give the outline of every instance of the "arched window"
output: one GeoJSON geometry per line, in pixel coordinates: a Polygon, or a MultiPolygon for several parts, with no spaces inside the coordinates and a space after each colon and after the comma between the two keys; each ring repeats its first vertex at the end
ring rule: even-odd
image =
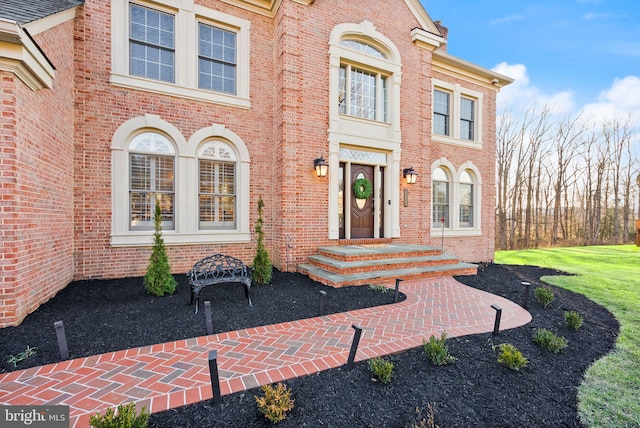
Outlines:
{"type": "Polygon", "coordinates": [[[459,187],[460,191],[459,218],[459,227],[474,227],[474,181],[469,171],[466,170],[461,173],[459,187]]]}
{"type": "Polygon", "coordinates": [[[163,135],[155,132],[144,132],[135,136],[129,145],[129,184],[130,230],[145,230],[154,228],[154,216],[156,205],[160,205],[162,217],[162,229],[174,230],[175,182],[175,148],[169,139],[163,135]]]}
{"type": "Polygon", "coordinates": [[[237,196],[236,187],[236,171],[237,155],[231,146],[223,141],[216,140],[204,143],[198,153],[198,165],[199,187],[198,193],[199,213],[199,229],[234,229],[236,225],[237,196]]]}
{"type": "Polygon", "coordinates": [[[450,224],[449,206],[450,204],[450,183],[449,176],[445,169],[441,167],[437,167],[432,174],[432,228],[440,228],[442,227],[449,228],[450,224]]]}

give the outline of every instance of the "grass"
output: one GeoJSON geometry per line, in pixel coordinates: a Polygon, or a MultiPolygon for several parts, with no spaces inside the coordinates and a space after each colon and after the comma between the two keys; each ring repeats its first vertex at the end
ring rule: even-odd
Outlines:
{"type": "MultiPolygon", "coordinates": [[[[577,276],[556,276],[542,277],[545,282],[583,295],[608,309],[620,323],[620,333],[613,351],[592,365],[587,371],[578,392],[578,411],[581,421],[589,427],[640,426],[640,402],[636,393],[640,388],[640,248],[630,245],[620,246],[579,247],[496,252],[495,263],[533,265],[556,269],[571,273],[577,276]]],[[[584,322],[598,322],[586,318],[584,322]]]]}

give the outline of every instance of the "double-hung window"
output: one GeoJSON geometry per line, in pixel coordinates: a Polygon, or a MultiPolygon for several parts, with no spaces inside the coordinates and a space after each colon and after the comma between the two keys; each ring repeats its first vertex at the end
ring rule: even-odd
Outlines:
{"type": "Polygon", "coordinates": [[[344,65],[340,67],[339,78],[339,113],[346,114],[356,117],[384,122],[387,120],[386,108],[387,104],[386,99],[386,77],[380,73],[362,70],[350,65],[344,65]]]}
{"type": "Polygon", "coordinates": [[[474,119],[475,101],[469,98],[461,97],[460,102],[460,138],[473,141],[474,139],[474,119]]]}
{"type": "Polygon", "coordinates": [[[226,143],[222,141],[214,141],[206,143],[200,150],[198,156],[199,182],[199,229],[232,229],[236,227],[236,168],[237,158],[233,149],[226,143]]]}
{"type": "Polygon", "coordinates": [[[432,227],[434,228],[449,227],[449,179],[447,173],[441,168],[437,168],[434,172],[432,178],[432,227]]]}
{"type": "Polygon", "coordinates": [[[450,94],[439,90],[434,90],[434,94],[433,107],[434,111],[433,122],[433,133],[441,135],[450,135],[450,94]]]}
{"type": "Polygon", "coordinates": [[[175,58],[175,40],[174,19],[173,15],[131,3],[130,8],[130,30],[129,35],[130,57],[130,73],[133,75],[172,83],[174,82],[175,58]]]}
{"type": "Polygon", "coordinates": [[[236,69],[237,65],[236,52],[237,51],[236,42],[237,37],[236,33],[201,23],[199,23],[199,51],[198,66],[199,70],[198,81],[199,88],[209,90],[231,94],[236,94],[236,69]]]}
{"type": "Polygon", "coordinates": [[[154,229],[154,215],[157,204],[161,207],[162,223],[163,229],[174,229],[174,215],[175,187],[174,183],[175,169],[175,150],[171,142],[163,135],[151,132],[145,132],[136,136],[132,141],[129,148],[129,182],[130,230],[141,230],[154,229]]]}

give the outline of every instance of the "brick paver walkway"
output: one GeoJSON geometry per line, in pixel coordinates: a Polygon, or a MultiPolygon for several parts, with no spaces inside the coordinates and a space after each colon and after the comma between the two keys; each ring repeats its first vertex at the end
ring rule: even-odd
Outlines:
{"type": "Polygon", "coordinates": [[[63,362],[0,375],[0,405],[70,405],[71,427],[88,427],[89,415],[123,403],[135,402],[156,412],[212,398],[208,361],[209,350],[217,350],[221,393],[224,395],[344,365],[347,360],[356,325],[363,329],[356,357],[359,361],[420,346],[423,339],[445,331],[452,337],[493,331],[495,314],[490,305],[495,304],[502,308],[501,330],[517,327],[529,322],[532,318],[527,311],[508,300],[461,284],[448,277],[403,282],[400,289],[408,297],[405,301],[395,304],[314,318],[126,350],[63,362]]]}

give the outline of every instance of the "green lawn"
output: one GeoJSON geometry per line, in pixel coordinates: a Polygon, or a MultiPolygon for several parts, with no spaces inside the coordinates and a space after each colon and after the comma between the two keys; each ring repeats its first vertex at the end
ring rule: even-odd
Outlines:
{"type": "Polygon", "coordinates": [[[621,329],[614,351],[592,365],[587,371],[578,392],[578,410],[581,421],[589,427],[640,427],[640,248],[633,246],[615,246],[559,248],[517,251],[502,251],[496,253],[495,262],[501,264],[524,264],[553,268],[572,273],[578,276],[559,276],[543,277],[544,281],[556,286],[582,294],[606,308],[620,321],[621,329]]]}

